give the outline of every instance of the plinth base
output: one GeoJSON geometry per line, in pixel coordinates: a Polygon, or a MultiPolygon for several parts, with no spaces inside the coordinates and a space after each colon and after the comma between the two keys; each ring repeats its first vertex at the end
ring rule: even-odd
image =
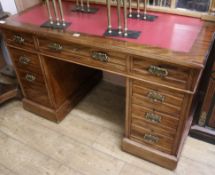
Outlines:
{"type": "Polygon", "coordinates": [[[72,9],[73,13],[74,12],[89,13],[94,14],[100,9],[93,7],[89,7],[89,8],[86,6],[83,7],[83,8],[80,6],[74,6],[72,9]]]}
{"type": "Polygon", "coordinates": [[[142,14],[142,12],[138,18],[138,13],[137,12],[133,12],[129,14],[128,13],[128,18],[136,19],[148,21],[153,21],[159,17],[157,16],[146,14],[142,14]]]}
{"type": "Polygon", "coordinates": [[[48,21],[46,22],[39,27],[54,29],[60,29],[60,30],[68,28],[71,24],[71,23],[67,22],[66,21],[64,26],[62,22],[60,22],[60,25],[57,25],[57,23],[55,20],[53,24],[50,23],[50,21],[48,21]]]}
{"type": "Polygon", "coordinates": [[[133,141],[127,138],[124,138],[122,142],[122,150],[124,150],[126,152],[130,153],[139,157],[147,160],[157,164],[168,169],[173,170],[177,167],[178,158],[172,155],[169,155],[167,154],[154,149],[141,144],[133,141]]]}
{"type": "Polygon", "coordinates": [[[127,35],[124,35],[124,34],[123,30],[121,34],[119,34],[119,30],[118,29],[114,29],[110,30],[113,32],[109,33],[108,30],[109,29],[107,29],[104,34],[104,36],[106,36],[118,37],[127,38],[136,39],[140,36],[141,32],[139,31],[133,31],[129,30],[127,31],[127,35]]]}

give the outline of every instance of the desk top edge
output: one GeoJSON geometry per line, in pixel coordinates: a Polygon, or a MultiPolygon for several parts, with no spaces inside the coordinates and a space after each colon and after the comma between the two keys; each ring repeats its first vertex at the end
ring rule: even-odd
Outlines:
{"type": "MultiPolygon", "coordinates": [[[[95,36],[87,34],[81,34],[80,37],[74,37],[72,34],[76,32],[66,31],[60,31],[41,28],[34,25],[22,23],[13,19],[14,15],[9,17],[4,24],[0,24],[0,29],[7,30],[11,30],[19,32],[24,32],[37,35],[38,36],[58,38],[63,40],[72,42],[74,43],[86,45],[86,40],[88,46],[92,46],[103,49],[106,49],[119,52],[119,51],[126,54],[131,55],[142,57],[145,57],[178,65],[191,68],[200,69],[204,68],[206,60],[206,56],[210,47],[212,40],[212,36],[215,30],[215,24],[212,22],[204,22],[204,23],[200,32],[190,51],[187,53],[174,51],[167,49],[146,45],[128,42],[105,37],[95,36]]],[[[35,7],[32,7],[24,11],[25,12],[30,10],[35,7]]],[[[19,15],[23,13],[23,12],[16,14],[19,15]]]]}

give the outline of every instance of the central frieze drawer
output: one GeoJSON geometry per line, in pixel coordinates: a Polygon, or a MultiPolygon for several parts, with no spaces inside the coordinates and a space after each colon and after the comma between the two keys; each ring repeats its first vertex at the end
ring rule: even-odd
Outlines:
{"type": "Polygon", "coordinates": [[[146,80],[151,81],[162,84],[168,86],[175,87],[181,89],[185,89],[192,90],[191,87],[191,83],[189,79],[189,77],[191,73],[191,69],[177,66],[169,64],[162,62],[155,61],[142,57],[144,58],[138,58],[134,57],[133,60],[131,67],[132,66],[131,70],[133,75],[140,77],[146,80]]]}
{"type": "Polygon", "coordinates": [[[39,44],[39,50],[44,54],[56,57],[65,59],[73,62],[85,64],[91,66],[97,67],[101,69],[105,69],[112,70],[118,72],[126,72],[127,68],[127,56],[123,54],[115,52],[112,52],[104,50],[86,46],[69,42],[54,40],[52,40],[44,38],[38,38],[39,44]]]}

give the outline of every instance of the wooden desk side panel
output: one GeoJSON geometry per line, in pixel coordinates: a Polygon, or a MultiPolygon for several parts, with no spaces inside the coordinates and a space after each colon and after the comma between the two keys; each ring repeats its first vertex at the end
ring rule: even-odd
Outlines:
{"type": "Polygon", "coordinates": [[[52,97],[53,103],[54,101],[55,108],[59,108],[62,103],[69,98],[74,95],[83,84],[89,81],[91,81],[91,77],[93,77],[96,73],[100,73],[101,74],[100,72],[94,69],[81,66],[76,64],[65,62],[48,57],[41,56],[42,63],[44,68],[48,85],[48,89],[51,91],[52,97]]]}

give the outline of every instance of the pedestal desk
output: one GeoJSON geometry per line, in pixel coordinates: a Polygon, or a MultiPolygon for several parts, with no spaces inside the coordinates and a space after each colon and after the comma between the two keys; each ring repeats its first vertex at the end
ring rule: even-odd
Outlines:
{"type": "MultiPolygon", "coordinates": [[[[48,19],[47,13],[43,4],[34,7],[24,12],[9,18],[5,23],[0,25],[2,31],[13,61],[22,91],[24,95],[23,105],[25,109],[55,122],[60,122],[66,115],[102,77],[102,70],[126,77],[126,102],[125,133],[122,143],[122,149],[125,151],[170,169],[174,169],[177,165],[184,142],[189,130],[196,104],[195,99],[199,81],[206,62],[212,35],[215,29],[214,23],[205,22],[198,19],[168,14],[156,13],[158,17],[155,22],[140,21],[133,19],[128,19],[128,27],[133,30],[142,31],[139,39],[112,38],[102,36],[107,27],[106,11],[105,6],[98,6],[99,10],[97,14],[79,14],[70,11],[72,2],[64,2],[66,20],[72,23],[70,27],[65,30],[55,30],[40,28],[40,25],[48,19]]],[[[117,21],[112,16],[113,24],[117,21]]]]}

